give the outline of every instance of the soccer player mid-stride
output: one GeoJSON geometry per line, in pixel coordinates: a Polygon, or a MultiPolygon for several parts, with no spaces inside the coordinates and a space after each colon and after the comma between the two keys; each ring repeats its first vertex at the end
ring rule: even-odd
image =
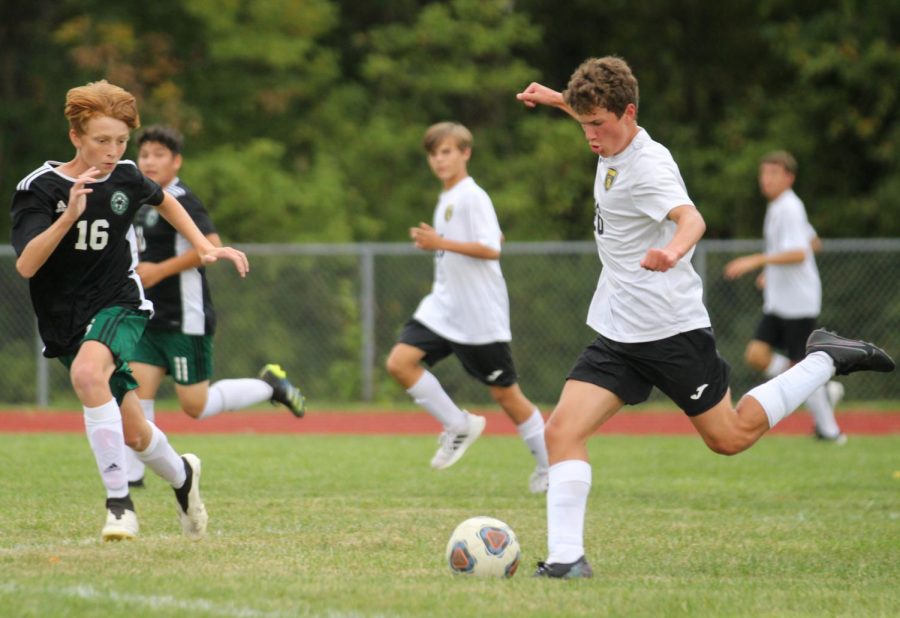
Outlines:
{"type": "Polygon", "coordinates": [[[455,354],[467,372],[487,386],[493,398],[516,425],[519,433],[536,460],[536,466],[529,480],[529,489],[536,494],[547,490],[547,457],[543,434],[544,421],[540,412],[523,394],[518,385],[510,347],[511,338],[508,293],[499,262],[503,236],[492,203],[486,192],[467,174],[473,138],[469,130],[458,123],[444,122],[433,125],[425,132],[424,145],[430,167],[443,186],[433,217],[433,227],[424,223],[409,230],[418,249],[434,252],[435,275],[432,290],[420,303],[412,318],[405,325],[387,360],[387,370],[425,410],[443,425],[439,447],[431,462],[432,468],[441,469],[454,465],[485,428],[485,418],[460,409],[444,390],[434,375],[420,364],[433,365],[451,354],[455,354]]]}
{"type": "Polygon", "coordinates": [[[75,149],[74,158],[65,163],[48,161],[18,183],[12,204],[12,243],[18,255],[16,270],[29,281],[30,293],[46,358],[58,358],[69,370],[72,386],[83,407],[86,432],[107,496],[107,518],[101,533],[102,540],[135,539],[139,528],[126,477],[125,445],[132,447],[143,462],[172,485],[184,534],[195,539],[205,535],[208,516],[199,491],[201,462],[193,453],[179,456],[159,429],[145,419],[133,389],[137,386],[126,361],[141,335],[152,310],[134,270],[137,256],[132,221],[141,204],[152,204],[197,250],[204,264],[223,259],[231,261],[242,277],[250,270],[245,254],[230,247],[215,247],[199,230],[177,200],[140,173],[134,162],[122,159],[132,129],[140,125],[135,97],[120,87],[101,81],[68,90],[64,111],[70,127],[68,135],[75,149]]]}
{"type": "Polygon", "coordinates": [[[535,576],[557,578],[591,577],[592,569],[585,557],[583,536],[585,513],[592,475],[586,442],[595,430],[625,405],[643,402],[655,385],[682,408],[710,450],[731,456],[748,448],[834,376],[865,370],[892,371],[895,364],[884,351],[868,343],[843,338],[823,330],[815,330],[807,341],[804,359],[777,377],[750,390],[734,408],[728,384],[730,368],[718,354],[707,311],[702,301],[702,283],[689,260],[706,227],[703,219],[691,201],[670,152],[637,124],[638,83],[625,61],[617,57],[590,58],[575,70],[563,94],[534,82],[516,97],[528,107],[544,105],[564,110],[580,124],[590,148],[599,158],[595,182],[594,234],[603,268],[586,320],[599,336],[584,350],[572,368],[545,431],[550,464],[547,510],[549,556],[539,564],[535,576]]]}
{"type": "MultiPolygon", "coordinates": [[[[190,417],[202,419],[267,401],[284,404],[296,417],[302,417],[305,410],[305,400],[299,389],[290,383],[279,365],[269,364],[262,368],[258,378],[225,379],[210,384],[213,368],[213,339],[215,327],[215,314],[205,271],[198,253],[152,206],[143,205],[137,213],[135,223],[140,260],[136,268],[148,299],[153,303],[154,313],[128,361],[138,385],[136,393],[147,420],[154,421],[156,393],[166,373],[172,376],[180,406],[190,417]]],[[[141,172],[178,200],[200,230],[213,245],[222,246],[207,210],[199,199],[177,176],[183,162],[183,137],[175,128],[157,125],[149,127],[138,136],[138,166],[141,172]]],[[[143,486],[144,466],[129,448],[126,452],[129,485],[143,486]]]]}

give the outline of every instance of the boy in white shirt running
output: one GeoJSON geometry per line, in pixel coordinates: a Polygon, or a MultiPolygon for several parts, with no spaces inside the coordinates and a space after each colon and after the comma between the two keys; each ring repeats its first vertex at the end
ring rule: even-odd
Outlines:
{"type": "Polygon", "coordinates": [[[544,437],[544,421],[540,412],[521,392],[511,354],[508,294],[499,263],[502,235],[491,200],[467,173],[467,163],[471,155],[472,135],[465,126],[443,121],[426,130],[424,141],[430,167],[443,186],[434,215],[433,226],[423,223],[409,230],[416,247],[435,253],[435,275],[432,291],[421,302],[412,319],[408,321],[387,359],[387,370],[427,412],[442,424],[444,430],[439,439],[440,446],[431,462],[432,468],[443,469],[455,464],[485,428],[485,418],[460,409],[444,390],[434,375],[420,364],[431,366],[454,353],[469,374],[486,385],[494,399],[516,425],[520,434],[536,460],[536,467],[529,480],[529,489],[535,493],[546,491],[548,462],[544,437]]]}
{"type": "Polygon", "coordinates": [[[620,57],[589,58],[576,70],[563,94],[534,82],[516,97],[527,106],[548,105],[565,111],[581,125],[591,150],[599,156],[595,185],[594,234],[603,267],[587,320],[600,336],[583,351],[570,373],[545,430],[550,465],[547,510],[549,556],[539,564],[534,576],[556,578],[591,578],[593,570],[584,555],[583,528],[592,475],[586,440],[624,405],[644,402],[655,385],[683,409],[711,451],[732,455],[747,449],[836,374],[865,370],[892,371],[895,364],[884,351],[868,343],[845,339],[821,329],[813,332],[806,344],[806,358],[784,373],[748,392],[734,408],[728,383],[730,368],[718,354],[702,294],[702,282],[689,261],[706,224],[690,199],[672,154],[637,125],[638,84],[628,65],[620,57]]]}

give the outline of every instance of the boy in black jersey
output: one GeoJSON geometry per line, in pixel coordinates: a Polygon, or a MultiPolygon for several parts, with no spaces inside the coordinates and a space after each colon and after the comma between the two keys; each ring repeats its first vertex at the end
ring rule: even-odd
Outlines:
{"type": "Polygon", "coordinates": [[[24,178],[17,187],[12,204],[12,243],[17,253],[16,271],[29,280],[30,292],[46,357],[59,358],[70,371],[71,382],[84,410],[86,431],[107,495],[107,519],[101,535],[104,540],[132,539],[139,531],[126,479],[125,444],[135,449],[140,459],[171,484],[177,497],[183,533],[195,539],[206,531],[207,513],[199,494],[200,460],[189,453],[180,458],[161,431],[144,418],[133,390],[137,385],[126,362],[152,310],[134,270],[136,250],[132,221],[141,204],[152,204],[199,252],[205,264],[221,259],[231,260],[242,277],[249,269],[245,254],[229,247],[215,247],[203,235],[179,203],[151,180],[143,176],[132,161],[122,160],[131,130],[141,125],[134,95],[103,80],[71,89],[66,96],[65,115],[70,124],[69,137],[76,151],[73,159],[65,163],[49,161],[24,178]]]}
{"type": "MultiPolygon", "coordinates": [[[[182,409],[193,418],[207,418],[225,411],[237,410],[266,401],[282,403],[298,418],[304,415],[304,398],[298,389],[290,383],[280,365],[270,364],[263,367],[258,378],[220,380],[210,385],[213,368],[213,339],[215,327],[215,314],[205,271],[196,250],[148,204],[139,209],[135,219],[140,261],[136,269],[149,300],[153,302],[154,314],[128,361],[138,385],[136,392],[146,419],[154,421],[154,399],[164,377],[169,374],[175,382],[175,391],[182,409]]],[[[150,126],[137,138],[139,170],[179,201],[201,231],[212,244],[221,246],[220,239],[205,207],[196,195],[177,177],[182,165],[183,136],[174,127],[150,126]]],[[[144,465],[128,450],[126,454],[128,461],[128,479],[131,486],[143,486],[144,465]]]]}

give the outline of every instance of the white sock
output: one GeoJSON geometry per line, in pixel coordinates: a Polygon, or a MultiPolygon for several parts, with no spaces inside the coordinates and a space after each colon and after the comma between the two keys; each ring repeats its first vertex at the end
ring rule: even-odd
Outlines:
{"type": "MultiPolygon", "coordinates": [[[[145,472],[145,464],[138,458],[133,449],[126,447],[125,451],[125,455],[127,466],[127,477],[129,482],[141,480],[144,476],[145,472]]],[[[155,400],[151,399],[147,400],[140,399],[139,402],[146,420],[153,422],[155,418],[155,412],[154,408],[155,400]]]]}
{"type": "Polygon", "coordinates": [[[108,498],[121,498],[128,495],[127,466],[125,459],[125,447],[121,413],[114,398],[99,407],[83,407],[86,433],[98,467],[108,498]]]}
{"type": "Polygon", "coordinates": [[[791,366],[791,361],[787,357],[777,353],[773,353],[769,364],[764,372],[767,377],[771,378],[781,374],[791,366]]]}
{"type": "Polygon", "coordinates": [[[219,380],[209,387],[207,400],[204,410],[198,418],[202,419],[213,416],[225,411],[232,411],[242,409],[255,404],[270,400],[273,394],[273,388],[267,383],[262,380],[254,378],[219,380]]]}
{"type": "Polygon", "coordinates": [[[834,411],[829,400],[825,385],[811,393],[806,403],[814,419],[816,428],[821,435],[827,438],[836,438],[841,432],[834,415],[834,411]]]}
{"type": "Polygon", "coordinates": [[[584,555],[583,533],[587,499],[589,494],[592,480],[592,471],[589,463],[581,460],[565,460],[551,466],[549,470],[549,488],[547,494],[548,552],[547,563],[572,563],[584,555]]]}
{"type": "Polygon", "coordinates": [[[834,363],[830,356],[824,352],[815,352],[780,375],[763,384],[752,389],[747,393],[761,404],[768,418],[770,429],[774,426],[808,399],[813,392],[829,381],[835,372],[834,363]]]}
{"type": "Polygon", "coordinates": [[[451,432],[464,432],[468,427],[468,419],[465,412],[458,407],[444,390],[434,375],[425,370],[420,378],[407,392],[414,400],[443,425],[444,429],[451,432]]]}
{"type": "Polygon", "coordinates": [[[183,461],[170,445],[165,434],[151,422],[152,434],[150,443],[144,451],[136,451],[136,455],[143,463],[168,482],[175,488],[180,488],[186,480],[186,474],[183,461]]]}
{"type": "Polygon", "coordinates": [[[518,432],[530,450],[540,468],[548,469],[548,459],[544,434],[544,420],[539,410],[535,408],[531,417],[517,427],[518,432]]]}

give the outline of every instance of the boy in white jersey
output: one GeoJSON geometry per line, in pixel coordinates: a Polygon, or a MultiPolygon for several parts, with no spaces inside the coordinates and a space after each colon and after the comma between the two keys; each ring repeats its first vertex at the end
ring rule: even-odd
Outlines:
{"type": "Polygon", "coordinates": [[[746,449],[835,375],[862,370],[892,371],[895,364],[885,352],[870,344],[845,339],[817,329],[806,343],[807,358],[779,376],[753,389],[734,408],[728,386],[729,368],[717,351],[707,312],[703,304],[701,280],[689,262],[695,246],[705,232],[705,221],[692,203],[671,154],[637,125],[638,84],[628,65],[620,57],[589,58],[576,70],[563,94],[534,82],[516,97],[527,106],[547,105],[563,110],[581,124],[591,150],[599,156],[594,192],[595,201],[594,232],[603,268],[587,321],[600,335],[578,358],[545,429],[550,466],[547,506],[549,556],[539,564],[535,576],[559,578],[591,577],[592,570],[584,554],[583,527],[591,476],[586,440],[624,405],[645,401],[654,385],[669,396],[687,415],[709,448],[720,454],[736,454],[746,449]]]}
{"type": "Polygon", "coordinates": [[[544,423],[541,413],[521,392],[511,355],[508,294],[499,263],[502,235],[491,200],[467,173],[467,163],[471,155],[472,135],[466,127],[453,122],[441,122],[426,130],[424,145],[432,171],[443,185],[432,226],[422,223],[409,230],[417,248],[435,253],[435,276],[432,291],[421,302],[412,319],[408,321],[387,359],[387,370],[443,427],[438,450],[431,462],[432,468],[443,469],[453,465],[480,435],[485,427],[485,418],[460,409],[443,389],[434,375],[422,366],[422,362],[430,366],[454,353],[467,372],[487,386],[492,396],[517,426],[520,434],[536,460],[536,467],[529,480],[529,489],[536,493],[546,491],[548,465],[543,433],[544,423]]]}
{"type": "MultiPolygon", "coordinates": [[[[759,170],[759,184],[762,194],[769,200],[764,223],[765,252],[735,258],[724,267],[725,278],[734,279],[761,268],[764,298],[763,315],[745,352],[745,363],[771,377],[778,375],[805,357],[805,342],[816,326],[821,307],[821,285],[814,255],[816,245],[821,243],[808,221],[803,203],[792,189],[797,169],[796,159],[787,151],[773,151],[762,158],[759,170]],[[783,349],[787,356],[775,352],[773,348],[783,349]]],[[[842,445],[846,440],[834,417],[834,406],[843,393],[842,384],[832,381],[813,392],[806,403],[815,419],[815,436],[842,445]]]]}
{"type": "MultiPolygon", "coordinates": [[[[171,374],[180,406],[190,417],[202,419],[227,411],[235,411],[265,401],[284,404],[297,418],[304,416],[305,400],[299,389],[289,381],[280,365],[268,364],[261,369],[259,377],[219,380],[212,384],[214,336],[216,318],[205,270],[195,249],[149,205],[144,205],[137,212],[134,223],[138,241],[139,261],[135,270],[140,277],[147,297],[154,304],[154,313],[128,361],[138,385],[136,392],[145,416],[151,422],[155,417],[155,397],[164,377],[171,374]]],[[[178,200],[199,229],[214,246],[221,246],[221,240],[203,203],[178,177],[183,161],[183,135],[172,127],[157,125],[145,129],[138,138],[138,166],[141,172],[178,200]]],[[[129,448],[126,452],[129,486],[143,486],[144,466],[129,448]]]]}
{"type": "Polygon", "coordinates": [[[199,493],[201,462],[194,454],[177,455],[164,433],[144,418],[133,390],[137,385],[126,363],[153,310],[134,271],[136,250],[132,221],[141,204],[150,204],[192,244],[205,264],[221,259],[231,260],[242,277],[249,269],[245,254],[229,247],[215,247],[201,233],[179,202],[139,171],[132,161],[122,160],[131,130],[141,125],[134,95],[103,80],[68,90],[64,112],[70,126],[69,137],[76,153],[66,164],[49,161],[18,184],[12,207],[12,243],[18,255],[16,269],[28,282],[46,357],[57,357],[69,370],[72,386],[83,407],[86,433],[106,492],[106,522],[100,535],[104,541],[136,538],[139,528],[126,477],[125,446],[133,448],[140,460],[171,484],[176,495],[183,532],[194,539],[205,535],[208,515],[199,493]]]}

